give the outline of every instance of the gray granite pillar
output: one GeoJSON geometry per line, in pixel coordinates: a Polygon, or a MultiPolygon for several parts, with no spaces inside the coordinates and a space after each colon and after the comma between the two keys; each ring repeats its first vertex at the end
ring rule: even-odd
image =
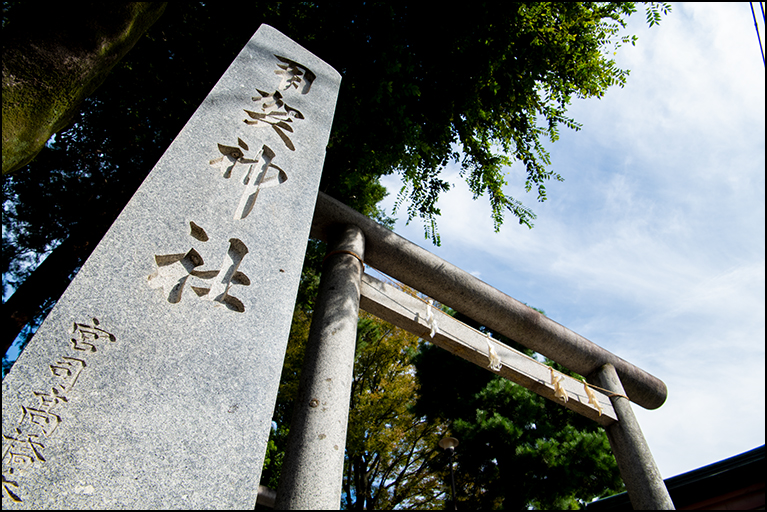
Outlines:
{"type": "Polygon", "coordinates": [[[324,62],[273,28],[262,24],[180,132],[76,276],[2,383],[3,508],[46,509],[250,509],[254,506],[315,203],[341,76],[324,62]]]}
{"type": "Polygon", "coordinates": [[[346,435],[355,352],[360,292],[365,240],[362,232],[357,226],[347,225],[335,232],[329,244],[307,346],[291,428],[276,501],[276,509],[339,509],[340,503],[346,435]]]}
{"type": "Polygon", "coordinates": [[[631,408],[630,401],[626,398],[624,389],[613,365],[607,363],[590,377],[589,381],[614,393],[610,398],[619,421],[605,428],[608,438],[631,502],[634,509],[647,510],[671,510],[675,508],[667,489],[637,420],[631,408]]]}

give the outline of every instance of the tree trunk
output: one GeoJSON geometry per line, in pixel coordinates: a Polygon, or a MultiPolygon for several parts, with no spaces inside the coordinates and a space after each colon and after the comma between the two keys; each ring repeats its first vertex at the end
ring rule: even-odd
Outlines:
{"type": "Polygon", "coordinates": [[[355,499],[354,510],[366,510],[367,494],[367,465],[362,455],[358,455],[353,458],[352,462],[355,479],[355,499]]]}
{"type": "Polygon", "coordinates": [[[116,3],[110,2],[54,3],[24,2],[13,21],[3,28],[2,129],[2,169],[3,175],[23,167],[35,157],[52,135],[66,127],[79,109],[80,105],[105,79],[111,70],[164,11],[166,3],[154,2],[116,3]]]}

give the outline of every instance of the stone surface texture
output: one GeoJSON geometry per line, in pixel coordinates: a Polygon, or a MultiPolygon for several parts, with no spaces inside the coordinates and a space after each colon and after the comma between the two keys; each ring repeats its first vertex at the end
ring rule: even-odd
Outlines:
{"type": "Polygon", "coordinates": [[[599,386],[612,391],[614,395],[610,397],[619,421],[605,428],[615,458],[633,508],[637,510],[674,510],[675,508],[665,484],[629,402],[624,396],[625,392],[614,366],[608,363],[604,365],[596,372],[588,377],[589,381],[599,386]]]}
{"type": "Polygon", "coordinates": [[[142,508],[252,508],[255,503],[290,324],[341,75],[272,27],[262,25],[176,138],[68,288],[3,382],[3,508],[142,508]]]}
{"type": "Polygon", "coordinates": [[[355,354],[361,282],[365,249],[365,238],[358,226],[337,226],[328,245],[318,296],[310,330],[290,432],[277,495],[275,508],[294,510],[335,510],[340,508],[347,427],[355,354]]]}

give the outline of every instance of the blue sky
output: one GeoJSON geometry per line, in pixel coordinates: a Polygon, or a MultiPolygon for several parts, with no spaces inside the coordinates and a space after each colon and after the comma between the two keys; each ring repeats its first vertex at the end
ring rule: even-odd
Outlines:
{"type": "MultiPolygon", "coordinates": [[[[585,127],[578,133],[563,128],[560,141],[549,145],[553,168],[566,180],[547,184],[548,201],[537,204],[535,193],[524,193],[524,169],[516,164],[509,169],[507,192],[534,208],[538,217],[532,231],[509,218],[499,234],[494,233],[487,197],[474,201],[454,166],[444,171],[455,187],[439,201],[442,247],[434,247],[425,237],[417,219],[405,226],[406,211],[402,208],[395,231],[512,296],[544,311],[553,319],[664,380],[669,388],[669,400],[657,411],[634,408],[664,479],[746,451],[764,443],[765,419],[765,96],[764,69],[749,4],[673,4],[673,12],[658,26],[648,28],[642,8],[631,18],[627,32],[640,36],[637,45],[618,49],[617,65],[632,70],[625,88],[612,88],[602,100],[574,100],[569,113],[585,127]]],[[[400,184],[395,176],[383,181],[392,194],[383,202],[390,213],[400,184]]]]}

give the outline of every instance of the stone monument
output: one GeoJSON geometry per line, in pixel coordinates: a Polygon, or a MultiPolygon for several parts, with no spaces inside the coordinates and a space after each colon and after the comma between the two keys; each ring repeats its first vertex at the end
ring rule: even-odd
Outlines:
{"type": "Polygon", "coordinates": [[[3,508],[250,508],[254,506],[300,276],[341,76],[331,67],[271,27],[262,24],[164,154],[58,302],[3,382],[3,508]]]}

